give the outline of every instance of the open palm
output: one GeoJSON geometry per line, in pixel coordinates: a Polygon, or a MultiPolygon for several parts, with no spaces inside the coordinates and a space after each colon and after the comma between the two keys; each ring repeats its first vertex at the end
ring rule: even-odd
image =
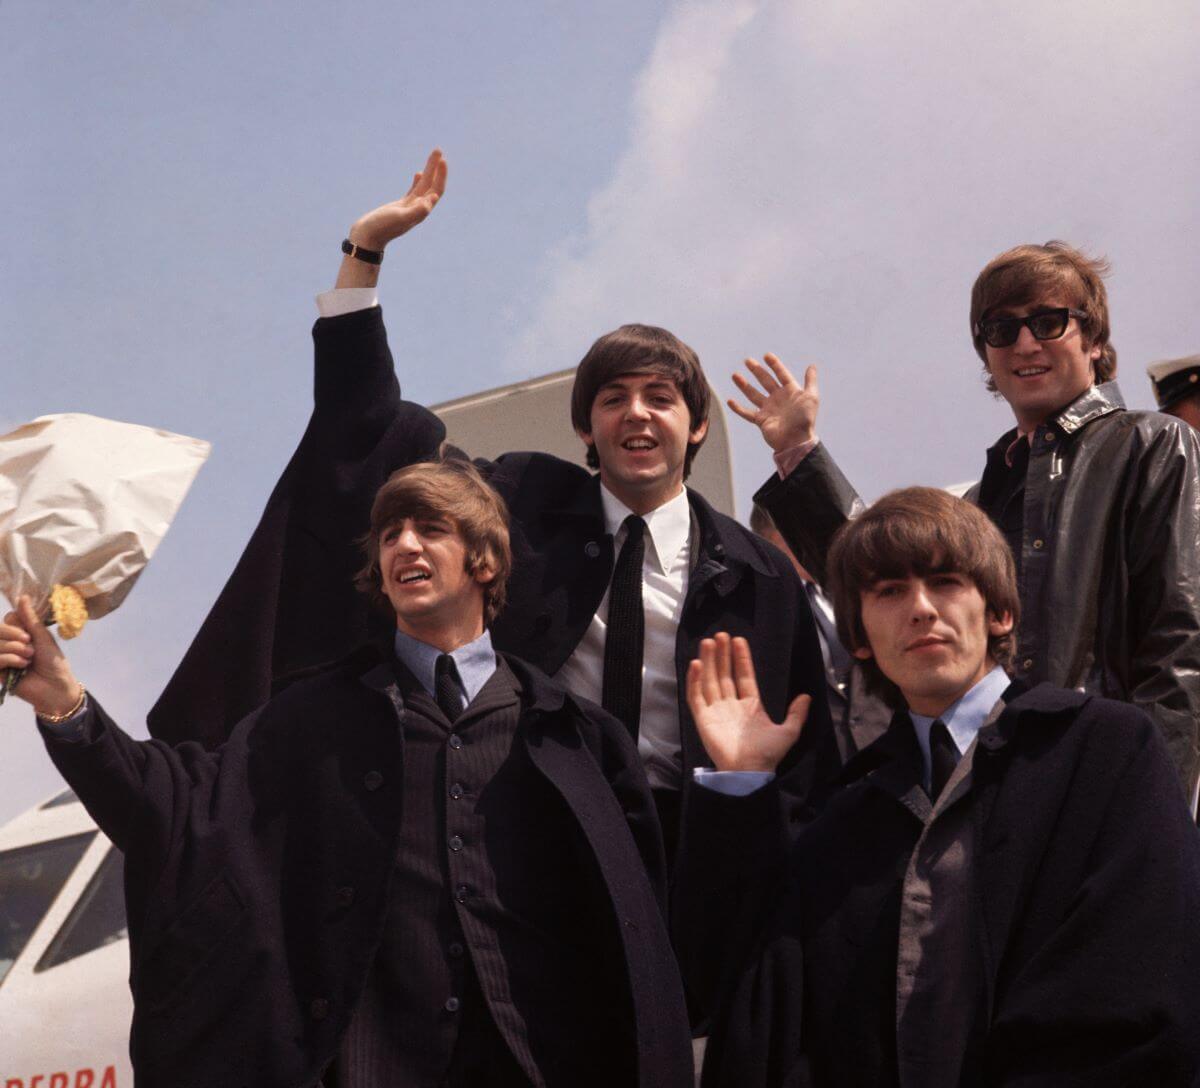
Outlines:
{"type": "Polygon", "coordinates": [[[700,643],[700,657],[691,662],[686,679],[687,699],[701,739],[716,769],[720,771],[773,771],[798,739],[809,709],[810,697],[802,694],[793,699],[783,723],[775,724],[762,707],[749,646],[744,637],[732,638],[723,632],[700,643]]]}

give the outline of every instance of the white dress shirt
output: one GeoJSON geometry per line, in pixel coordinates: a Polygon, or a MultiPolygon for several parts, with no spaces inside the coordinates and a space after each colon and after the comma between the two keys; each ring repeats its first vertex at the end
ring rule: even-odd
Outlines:
{"type": "MultiPolygon", "coordinates": [[[[680,789],[682,757],[675,662],[677,634],[688,584],[690,552],[691,516],[686,490],[643,517],[647,528],[643,570],[644,639],[640,720],[638,746],[652,788],[680,789]]],[[[604,657],[609,601],[607,590],[583,637],[555,678],[570,690],[598,703],[602,700],[604,657]]],[[[602,485],[601,492],[606,532],[614,535],[614,555],[618,554],[627,534],[622,525],[632,512],[602,485]]]]}

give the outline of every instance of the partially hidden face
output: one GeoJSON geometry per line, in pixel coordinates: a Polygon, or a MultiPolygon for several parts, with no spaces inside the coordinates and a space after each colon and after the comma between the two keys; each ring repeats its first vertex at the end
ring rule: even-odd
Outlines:
{"type": "Polygon", "coordinates": [[[484,585],[492,579],[492,571],[484,569],[472,574],[467,570],[467,546],[455,525],[449,518],[437,517],[404,518],[384,530],[379,539],[379,562],[383,592],[391,603],[401,627],[427,628],[457,623],[477,610],[482,614],[484,585]]]}
{"type": "MultiPolygon", "coordinates": [[[[1055,339],[1037,340],[1028,327],[1022,327],[1013,345],[1000,348],[985,346],[988,367],[997,389],[1011,407],[1019,425],[1024,429],[1031,430],[1074,401],[1095,382],[1094,364],[1101,356],[1101,346],[1088,344],[1076,317],[1071,317],[1062,336],[1055,339]]],[[[1025,317],[1038,312],[1071,305],[1064,298],[1052,296],[1032,304],[1008,307],[997,307],[988,313],[988,318],[1025,317]]]]}
{"type": "Polygon", "coordinates": [[[600,387],[591,407],[590,432],[581,432],[582,439],[597,450],[602,483],[630,508],[644,513],[647,498],[655,505],[674,496],[682,487],[685,458],[689,443],[701,442],[707,430],[707,420],[692,430],[688,408],[677,385],[668,377],[653,373],[625,374],[600,387]]]}
{"type": "Polygon", "coordinates": [[[854,652],[862,660],[874,658],[881,671],[900,689],[911,709],[919,714],[935,717],[982,679],[993,666],[988,651],[988,638],[1007,634],[1013,627],[1011,615],[993,616],[973,579],[951,571],[880,580],[861,594],[861,620],[869,645],[854,652]]]}

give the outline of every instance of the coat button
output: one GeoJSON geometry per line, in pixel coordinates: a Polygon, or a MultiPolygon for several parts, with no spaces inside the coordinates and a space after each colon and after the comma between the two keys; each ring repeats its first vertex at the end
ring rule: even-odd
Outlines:
{"type": "Polygon", "coordinates": [[[1027,658],[1022,663],[1022,670],[1027,671],[1032,670],[1034,663],[1033,659],[1027,658]]]}
{"type": "Polygon", "coordinates": [[[449,955],[453,958],[459,958],[463,956],[465,950],[462,943],[456,941],[449,943],[448,950],[449,955]]]}
{"type": "Polygon", "coordinates": [[[471,894],[471,889],[469,885],[464,884],[456,887],[455,898],[458,903],[465,903],[471,894]]]}
{"type": "Polygon", "coordinates": [[[462,798],[465,792],[463,786],[458,783],[453,783],[449,788],[449,795],[452,799],[457,800],[462,798]]]}
{"type": "Polygon", "coordinates": [[[383,785],[383,776],[379,771],[371,770],[365,775],[363,781],[364,788],[368,791],[373,792],[378,790],[383,785]]]}
{"type": "Polygon", "coordinates": [[[462,738],[457,734],[452,734],[449,736],[448,743],[449,747],[454,750],[460,750],[463,746],[462,738]]]}
{"type": "Polygon", "coordinates": [[[329,1003],[327,999],[323,998],[314,998],[310,1003],[309,1012],[312,1019],[317,1020],[323,1020],[328,1016],[329,1010],[329,1003]]]}
{"type": "Polygon", "coordinates": [[[460,1001],[457,997],[451,996],[444,1002],[444,1007],[447,1012],[454,1013],[458,1011],[460,1007],[460,1001]]]}
{"type": "Polygon", "coordinates": [[[1044,441],[1047,443],[1051,443],[1055,441],[1055,434],[1052,432],[1047,432],[1044,441]]]}
{"type": "Polygon", "coordinates": [[[1033,549],[1041,550],[1045,545],[1044,539],[1035,539],[1032,543],[1033,549]]]}
{"type": "Polygon", "coordinates": [[[594,541],[589,541],[584,547],[584,553],[589,558],[596,558],[600,555],[601,551],[600,545],[594,541]]]}
{"type": "Polygon", "coordinates": [[[451,851],[457,852],[462,850],[464,843],[463,839],[458,834],[451,836],[448,841],[448,846],[451,851]]]}
{"type": "Polygon", "coordinates": [[[353,904],[355,897],[355,892],[353,887],[349,886],[344,886],[337,889],[336,894],[336,899],[339,906],[348,907],[353,904]]]}

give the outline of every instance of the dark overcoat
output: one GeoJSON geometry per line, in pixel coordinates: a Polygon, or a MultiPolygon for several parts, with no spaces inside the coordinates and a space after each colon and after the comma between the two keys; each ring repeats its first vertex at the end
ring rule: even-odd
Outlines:
{"type": "MultiPolygon", "coordinates": [[[[236,727],[227,743],[212,753],[197,744],[131,741],[93,702],[81,741],[62,739],[43,728],[51,757],[103,829],[125,853],[134,1003],[131,1053],[140,1088],[303,1088],[314,1085],[336,1052],[381,940],[397,853],[402,809],[403,701],[393,666],[373,651],[296,684],[236,727]]],[[[579,701],[530,667],[505,655],[521,689],[518,734],[534,766],[561,796],[581,843],[575,865],[593,866],[608,895],[580,925],[581,939],[593,939],[627,967],[641,1088],[691,1085],[691,1050],[683,995],[661,908],[665,893],[663,851],[652,800],[635,747],[624,728],[601,709],[579,701]]]]}
{"type": "MultiPolygon", "coordinates": [[[[971,1050],[965,1055],[963,1084],[1042,1088],[1195,1084],[1200,1069],[1200,842],[1178,790],[1165,746],[1150,719],[1134,707],[1042,685],[1011,700],[995,724],[980,730],[974,760],[975,895],[969,909],[979,942],[985,992],[971,1050]]],[[[689,904],[706,903],[682,935],[681,958],[696,987],[727,987],[706,1058],[704,1085],[734,1088],[884,1086],[897,1083],[895,1024],[897,929],[901,884],[923,825],[904,800],[920,786],[920,766],[907,716],[898,716],[887,733],[846,766],[843,788],[786,854],[769,790],[741,799],[698,791],[695,820],[681,847],[679,878],[689,904]],[[734,961],[723,974],[713,950],[723,947],[734,961]],[[713,927],[724,930],[725,945],[713,942],[713,927]]]]}
{"type": "MultiPolygon", "coordinates": [[[[220,743],[234,724],[287,682],[289,674],[342,656],[373,633],[370,609],[352,584],[374,495],[392,469],[435,456],[445,430],[428,409],[401,399],[379,306],[315,323],[316,393],[313,417],[230,580],[148,719],[152,735],[170,740],[194,739],[210,746],[220,743]]],[[[695,547],[675,651],[683,754],[684,820],[694,766],[708,764],[686,704],[684,674],[702,639],[724,629],[750,641],[765,707],[779,721],[792,698],[805,691],[814,697],[805,737],[787,764],[789,796],[801,797],[814,774],[826,774],[836,759],[830,729],[821,651],[805,593],[784,554],[712,507],[689,489],[695,547]]],[[[514,564],[506,608],[491,626],[494,643],[554,675],[575,649],[603,599],[613,568],[613,542],[605,530],[598,478],[577,465],[540,453],[514,453],[478,465],[509,505],[514,564]]]]}

